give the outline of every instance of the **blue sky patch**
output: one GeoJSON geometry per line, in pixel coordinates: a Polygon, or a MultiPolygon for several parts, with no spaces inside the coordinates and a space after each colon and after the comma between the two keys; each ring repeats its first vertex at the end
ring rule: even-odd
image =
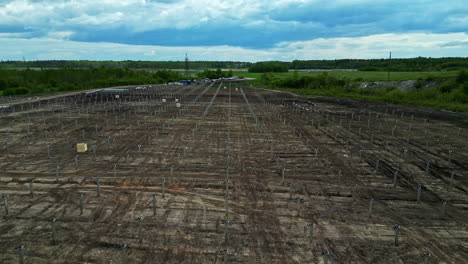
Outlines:
{"type": "MultiPolygon", "coordinates": [[[[457,43],[465,43],[468,39],[468,5],[463,1],[454,0],[450,1],[420,0],[407,1],[397,0],[383,0],[379,1],[361,0],[350,1],[340,0],[321,1],[317,0],[260,0],[256,1],[238,0],[223,1],[201,0],[152,0],[91,1],[14,0],[0,2],[0,37],[1,41],[18,49],[10,54],[0,51],[1,59],[17,59],[18,54],[27,54],[30,60],[49,54],[51,59],[83,58],[95,53],[76,47],[81,42],[81,48],[113,44],[120,45],[137,50],[148,47],[173,51],[178,50],[182,54],[189,52],[191,57],[199,57],[202,53],[191,53],[200,50],[213,50],[212,55],[203,52],[203,59],[220,60],[219,48],[258,52],[258,56],[249,53],[248,60],[255,61],[265,58],[280,59],[315,59],[319,50],[322,57],[332,59],[358,55],[362,58],[385,56],[386,50],[376,51],[383,48],[393,50],[396,56],[466,56],[465,45],[449,45],[447,40],[457,43]],[[38,43],[45,40],[59,43],[64,52],[49,52],[53,47],[45,46],[37,50],[40,55],[26,49],[25,43],[38,43]],[[380,36],[386,36],[386,44],[374,42],[380,36]],[[405,47],[401,47],[401,39],[404,35],[408,36],[405,47]],[[411,47],[423,45],[425,49],[415,49],[411,47]],[[446,39],[454,34],[458,39],[446,39]],[[68,44],[74,48],[66,51],[68,44]],[[289,50],[283,47],[296,47],[289,50]],[[397,36],[392,39],[387,36],[397,36]]],[[[156,60],[164,58],[184,59],[150,51],[145,59],[156,60]]],[[[129,59],[136,54],[129,53],[118,55],[129,59]]]]}

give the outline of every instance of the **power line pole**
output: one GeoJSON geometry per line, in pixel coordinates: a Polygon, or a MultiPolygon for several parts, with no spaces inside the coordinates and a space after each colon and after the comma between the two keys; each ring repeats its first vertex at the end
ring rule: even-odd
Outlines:
{"type": "Polygon", "coordinates": [[[388,72],[388,81],[390,81],[390,74],[391,60],[391,53],[390,51],[389,57],[388,72]]]}
{"type": "Polygon", "coordinates": [[[189,72],[189,60],[186,52],[185,57],[185,68],[184,66],[185,71],[185,75],[188,76],[189,72]]]}

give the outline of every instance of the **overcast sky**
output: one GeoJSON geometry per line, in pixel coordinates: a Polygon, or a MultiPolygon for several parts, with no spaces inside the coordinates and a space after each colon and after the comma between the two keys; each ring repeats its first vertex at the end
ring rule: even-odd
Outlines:
{"type": "Polygon", "coordinates": [[[216,0],[74,0],[70,1],[56,0],[0,0],[0,60],[37,60],[60,59],[117,60],[183,60],[186,52],[191,60],[224,60],[245,61],[313,59],[370,58],[385,58],[391,50],[394,57],[468,57],[468,5],[466,1],[450,0],[239,0],[220,1],[216,0]]]}

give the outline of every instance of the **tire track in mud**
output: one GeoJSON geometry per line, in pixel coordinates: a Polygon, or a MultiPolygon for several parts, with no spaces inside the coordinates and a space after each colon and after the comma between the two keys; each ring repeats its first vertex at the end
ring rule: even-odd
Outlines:
{"type": "MultiPolygon", "coordinates": [[[[283,233],[280,222],[275,213],[276,209],[275,205],[269,202],[273,200],[270,192],[268,192],[268,184],[267,179],[261,176],[261,171],[247,167],[246,170],[242,169],[237,183],[239,195],[245,197],[246,203],[238,214],[243,214],[247,215],[245,227],[248,235],[248,239],[250,247],[255,252],[254,258],[257,263],[271,262],[276,263],[276,259],[272,259],[270,255],[265,255],[269,253],[275,256],[279,256],[283,258],[286,254],[287,250],[283,241],[287,235],[283,233]],[[261,196],[258,196],[260,190],[261,196]],[[261,207],[256,207],[259,206],[261,201],[261,207]]],[[[261,162],[263,159],[258,157],[264,156],[264,152],[255,153],[255,151],[249,152],[239,150],[237,158],[240,164],[248,164],[248,161],[256,160],[261,162]]],[[[250,145],[252,141],[252,134],[257,132],[249,129],[249,124],[246,122],[246,118],[241,118],[241,125],[240,133],[243,133],[242,138],[247,140],[247,145],[250,145]]],[[[243,96],[248,105],[247,97],[243,96]]],[[[242,145],[237,149],[243,149],[242,145]]],[[[234,176],[232,180],[237,180],[234,176]]],[[[249,108],[253,111],[253,108],[249,108]]]]}
{"type": "MultiPolygon", "coordinates": [[[[384,201],[379,200],[379,204],[383,205],[386,208],[387,216],[391,216],[394,220],[391,222],[402,223],[407,223],[410,227],[406,227],[408,228],[407,232],[409,232],[408,237],[414,240],[413,244],[421,245],[424,244],[424,241],[430,239],[432,235],[430,235],[418,228],[411,227],[410,222],[411,224],[411,220],[406,218],[399,215],[399,213],[392,208],[384,201]],[[422,236],[424,238],[419,238],[422,236]]],[[[409,188],[416,186],[417,182],[412,178],[404,175],[402,176],[412,184],[404,187],[409,188]]],[[[391,178],[392,171],[387,169],[380,169],[379,172],[383,172],[387,177],[391,178]]],[[[439,257],[445,255],[442,249],[434,248],[433,247],[433,251],[437,251],[439,257]]],[[[368,158],[365,158],[366,162],[372,167],[372,160],[368,158]]],[[[383,165],[386,166],[385,160],[380,159],[383,165]]],[[[422,171],[423,170],[422,166],[416,166],[422,171]]],[[[390,155],[394,155],[394,153],[390,153],[390,155]]],[[[414,165],[411,162],[410,165],[414,165]]],[[[391,166],[390,164],[386,167],[391,166]]],[[[433,195],[437,197],[439,196],[433,195]]]]}
{"type": "MultiPolygon", "coordinates": [[[[15,260],[17,256],[10,245],[24,242],[38,262],[52,257],[55,264],[65,260],[83,263],[100,263],[118,260],[120,252],[118,245],[126,242],[129,246],[129,261],[136,263],[223,263],[220,249],[229,248],[229,263],[318,263],[322,261],[321,250],[330,250],[332,263],[409,263],[420,261],[418,253],[430,250],[435,256],[434,261],[463,263],[464,234],[463,230],[464,174],[457,175],[456,182],[460,187],[447,195],[435,186],[447,183],[448,177],[444,174],[452,167],[467,168],[459,153],[453,165],[441,160],[446,158],[445,150],[457,145],[460,139],[450,139],[445,146],[428,148],[421,138],[415,137],[408,146],[413,156],[401,168],[401,181],[395,189],[389,187],[394,169],[401,160],[399,148],[405,141],[401,135],[391,142],[390,151],[381,150],[390,133],[388,123],[378,129],[372,112],[372,127],[366,128],[367,112],[358,114],[363,120],[352,124],[354,129],[345,129],[350,115],[339,105],[325,105],[321,127],[312,124],[299,113],[283,109],[278,98],[268,97],[269,92],[245,88],[245,97],[232,89],[232,126],[227,127],[227,90],[220,90],[204,120],[197,123],[213,96],[213,89],[203,96],[192,94],[198,98],[190,110],[172,121],[176,108],[161,108],[163,113],[156,117],[151,114],[160,108],[149,106],[154,98],[148,100],[144,93],[133,94],[121,106],[112,101],[91,111],[91,124],[105,120],[104,111],[125,111],[126,119],[117,125],[92,137],[92,143],[99,142],[98,161],[80,155],[80,170],[74,170],[73,153],[65,140],[80,140],[82,125],[88,133],[93,128],[86,125],[86,108],[94,102],[80,96],[72,107],[73,114],[43,112],[53,118],[47,118],[45,127],[41,125],[40,112],[36,115],[39,127],[34,133],[37,139],[29,150],[37,154],[24,172],[6,171],[2,191],[13,193],[11,213],[0,226],[1,239],[0,252],[8,252],[0,260],[15,260]],[[182,144],[189,144],[190,148],[181,160],[181,166],[175,173],[177,181],[167,185],[167,197],[162,200],[158,194],[158,217],[151,217],[151,192],[161,192],[158,180],[170,174],[168,168],[153,162],[153,156],[170,163],[174,161],[182,144]],[[47,158],[42,148],[46,141],[41,138],[41,129],[48,126],[51,138],[61,137],[50,142],[59,150],[66,152],[62,157],[53,157],[51,163],[60,162],[65,163],[58,186],[53,180],[53,168],[47,168],[47,158]],[[215,221],[224,217],[224,183],[226,172],[226,153],[230,149],[229,217],[231,221],[229,244],[224,244],[222,223],[215,231],[215,221]],[[288,188],[279,184],[282,166],[287,168],[287,182],[294,182],[293,197],[304,199],[303,213],[299,218],[295,214],[295,201],[287,198],[288,188]],[[432,184],[429,188],[437,197],[424,190],[422,206],[412,203],[414,186],[422,182],[432,184]],[[50,224],[48,220],[52,217],[59,218],[59,246],[50,246],[50,224]],[[402,224],[400,247],[391,246],[391,226],[396,223],[402,224]],[[439,217],[437,201],[449,197],[449,203],[460,202],[449,207],[446,218],[439,217]],[[163,125],[167,126],[151,147],[146,145],[147,136],[163,125]],[[55,120],[60,116],[66,119],[67,137],[59,136],[55,120]],[[358,148],[368,149],[362,158],[339,156],[340,148],[351,154],[358,148]],[[142,244],[136,236],[137,226],[134,216],[144,215],[142,244]],[[28,178],[39,180],[34,198],[26,195],[28,178]],[[303,227],[312,220],[316,225],[313,241],[303,234],[303,227]],[[79,215],[77,192],[85,192],[85,214],[79,215]],[[375,197],[375,216],[371,219],[366,218],[369,197],[375,197]],[[91,176],[101,176],[101,197],[97,198],[91,176]],[[351,201],[350,183],[359,184],[356,200],[351,201]],[[425,159],[435,159],[428,174],[424,173],[425,159]],[[117,179],[112,177],[112,163],[120,163],[117,179]],[[345,172],[342,180],[337,177],[337,170],[354,169],[353,174],[345,172]],[[115,139],[115,143],[102,145],[108,134],[115,139]],[[381,160],[377,174],[372,173],[376,158],[381,160]],[[312,145],[321,149],[319,157],[314,157],[312,145]],[[123,164],[122,155],[131,154],[130,162],[123,164]],[[140,144],[144,147],[140,158],[135,147],[140,144]],[[361,124],[364,128],[361,135],[357,136],[356,127],[361,124]],[[191,137],[191,129],[198,125],[200,129],[191,137]],[[125,133],[119,137],[118,128],[126,128],[125,133]],[[74,119],[79,120],[80,127],[74,128],[74,119]],[[225,143],[229,132],[231,143],[225,143]],[[150,112],[149,118],[140,117],[150,112]],[[272,156],[271,145],[276,147],[272,156]],[[282,161],[275,164],[276,156],[282,161]],[[271,105],[264,102],[279,101],[271,105]],[[338,125],[341,118],[345,125],[338,125]],[[372,133],[375,140],[368,140],[372,133]],[[289,124],[283,123],[285,117],[289,124]]],[[[15,170],[20,160],[13,154],[0,159],[1,167],[15,170]]],[[[20,114],[13,126],[25,132],[17,123],[26,117],[20,114]]],[[[321,113],[312,112],[307,115],[319,121],[321,113]]],[[[422,124],[413,127],[415,135],[422,131],[422,124]]],[[[439,128],[434,136],[440,139],[444,129],[439,128]]],[[[21,153],[22,140],[12,153],[21,153]]],[[[168,89],[161,89],[167,97],[174,97],[168,89]]]]}

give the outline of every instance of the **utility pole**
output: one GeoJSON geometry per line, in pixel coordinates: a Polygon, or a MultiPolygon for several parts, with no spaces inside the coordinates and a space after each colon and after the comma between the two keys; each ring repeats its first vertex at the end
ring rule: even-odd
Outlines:
{"type": "Polygon", "coordinates": [[[185,57],[185,66],[184,64],[185,68],[184,66],[185,71],[185,75],[188,76],[189,76],[189,60],[186,52],[185,57]]]}
{"type": "Polygon", "coordinates": [[[390,74],[391,60],[391,55],[392,57],[391,53],[392,55],[391,51],[389,54],[389,58],[388,71],[388,81],[390,81],[390,74]]]}

